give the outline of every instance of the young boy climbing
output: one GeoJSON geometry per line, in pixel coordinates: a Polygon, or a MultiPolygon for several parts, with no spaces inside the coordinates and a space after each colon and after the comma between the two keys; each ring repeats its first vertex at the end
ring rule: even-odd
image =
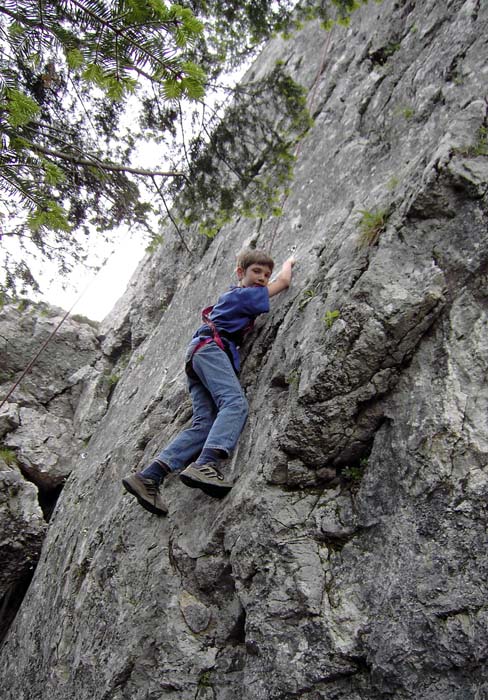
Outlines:
{"type": "Polygon", "coordinates": [[[248,416],[248,404],[238,378],[239,368],[239,347],[246,333],[250,331],[257,316],[270,310],[269,298],[289,287],[295,262],[293,256],[285,261],[276,279],[270,281],[274,265],[272,258],[262,250],[246,249],[238,255],[236,271],[239,283],[220,296],[216,304],[202,312],[203,323],[195,333],[187,349],[185,363],[188,385],[193,407],[192,426],[178,434],[142,472],[131,474],[122,480],[125,489],[136,498],[142,507],[154,514],[164,515],[168,512],[158,490],[167,474],[178,470],[180,480],[187,486],[200,489],[211,497],[222,498],[232,487],[218,468],[219,462],[232,454],[248,416]]]}

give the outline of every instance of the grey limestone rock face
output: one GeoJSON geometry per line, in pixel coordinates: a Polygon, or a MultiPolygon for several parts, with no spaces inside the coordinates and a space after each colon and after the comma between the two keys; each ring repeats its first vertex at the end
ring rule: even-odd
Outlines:
{"type": "MultiPolygon", "coordinates": [[[[50,490],[62,484],[72,469],[73,457],[79,453],[106,411],[110,387],[107,379],[111,365],[102,355],[97,337],[98,328],[88,323],[69,318],[64,321],[0,412],[0,431],[3,445],[16,451],[18,461],[23,471],[32,481],[45,490],[50,490]]],[[[64,311],[44,304],[27,304],[25,309],[21,305],[7,304],[0,311],[0,341],[2,348],[0,391],[3,399],[7,394],[63,318],[64,311]]]]}
{"type": "Polygon", "coordinates": [[[81,453],[107,409],[110,389],[107,377],[112,365],[102,354],[97,337],[97,326],[75,318],[66,318],[26,376],[12,393],[11,389],[61,321],[65,312],[45,304],[20,304],[6,303],[0,311],[0,394],[2,401],[10,394],[9,398],[0,411],[0,455],[2,494],[1,510],[2,538],[0,549],[2,568],[0,591],[0,637],[4,634],[31,578],[39,557],[48,519],[57,495],[71,472],[75,457],[81,453]]]}
{"type": "Polygon", "coordinates": [[[25,592],[24,584],[29,582],[38,559],[46,529],[46,523],[38,501],[37,488],[23,478],[19,470],[0,459],[0,548],[2,563],[0,574],[0,598],[2,602],[2,613],[0,617],[0,634],[2,638],[11,621],[12,613],[17,608],[16,601],[18,595],[25,592]]]}
{"type": "MultiPolygon", "coordinates": [[[[125,292],[101,324],[102,344],[104,354],[110,357],[116,356],[122,351],[134,351],[148,337],[159,322],[170,304],[177,287],[188,273],[187,251],[181,241],[172,233],[168,231],[165,237],[167,242],[152,254],[146,255],[139,265],[125,292]]],[[[205,248],[205,240],[202,238],[195,248],[205,248]]]]}
{"type": "Polygon", "coordinates": [[[191,259],[167,232],[165,245],[146,261],[103,330],[106,356],[118,357],[124,342],[132,353],[111,397],[109,409],[90,440],[85,459],[76,463],[58,502],[33,581],[1,650],[0,681],[7,700],[95,700],[330,700],[481,700],[488,696],[487,544],[488,494],[487,348],[488,192],[486,83],[488,4],[472,0],[422,1],[363,5],[347,29],[336,27],[329,36],[312,24],[291,40],[272,40],[252,70],[263,75],[280,58],[313,95],[314,125],[301,143],[293,183],[279,220],[233,222],[209,244],[188,232],[191,259]],[[163,495],[170,511],[167,518],[152,517],[121,489],[120,477],[145,465],[192,417],[182,367],[185,346],[206,306],[232,281],[236,252],[249,243],[269,249],[279,263],[295,250],[298,259],[291,288],[277,297],[244,346],[242,379],[252,411],[234,456],[222,467],[235,486],[222,502],[186,489],[175,474],[165,480],[163,495]],[[360,221],[364,212],[384,214],[384,227],[367,243],[361,240],[360,221]],[[167,308],[156,313],[153,300],[141,302],[158,270],[167,308]]]}

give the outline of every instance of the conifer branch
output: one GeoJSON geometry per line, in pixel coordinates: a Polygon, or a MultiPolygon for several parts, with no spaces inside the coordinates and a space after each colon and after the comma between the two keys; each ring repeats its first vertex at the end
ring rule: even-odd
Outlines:
{"type": "Polygon", "coordinates": [[[163,202],[166,211],[168,216],[173,224],[184,246],[189,254],[192,255],[192,252],[188,246],[182,232],[179,227],[168,206],[165,199],[164,194],[158,185],[154,177],[153,176],[152,180],[155,187],[163,202]]]}
{"type": "Polygon", "coordinates": [[[78,165],[93,167],[108,171],[132,173],[131,174],[150,177],[156,176],[169,177],[186,177],[185,173],[177,171],[155,171],[127,166],[101,161],[97,159],[91,160],[51,149],[29,141],[25,140],[28,145],[34,152],[38,152],[58,159],[71,162],[78,165]]]}

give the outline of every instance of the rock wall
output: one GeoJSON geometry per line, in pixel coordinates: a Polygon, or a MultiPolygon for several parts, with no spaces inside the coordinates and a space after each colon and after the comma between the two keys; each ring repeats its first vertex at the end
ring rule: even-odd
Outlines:
{"type": "Polygon", "coordinates": [[[168,234],[166,245],[143,263],[129,291],[103,329],[106,354],[117,358],[123,347],[135,349],[86,451],[87,458],[73,468],[51,520],[37,572],[1,650],[0,682],[6,699],[194,700],[467,699],[488,698],[487,553],[488,484],[487,363],[488,164],[486,95],[488,4],[471,0],[382,2],[358,10],[349,29],[335,28],[330,36],[311,24],[291,41],[271,41],[252,71],[263,75],[279,58],[312,93],[315,125],[301,144],[294,181],[280,221],[235,221],[210,243],[188,233],[192,257],[168,234]],[[231,281],[236,253],[245,243],[267,247],[280,262],[295,248],[298,259],[292,288],[275,299],[244,350],[242,379],[252,411],[236,453],[224,469],[236,484],[223,502],[189,490],[173,476],[164,483],[169,517],[154,518],[121,491],[120,477],[143,466],[188,421],[191,411],[182,370],[182,354],[200,313],[231,281]],[[365,212],[384,225],[359,231],[365,212]]]}
{"type": "Polygon", "coordinates": [[[65,311],[42,303],[23,303],[7,303],[0,310],[0,396],[4,399],[19,380],[23,372],[59,325],[58,330],[0,411],[0,524],[2,535],[0,550],[2,565],[0,576],[0,639],[6,630],[16,612],[35,569],[51,512],[77,457],[82,455],[96,426],[106,411],[112,387],[111,377],[118,376],[112,370],[114,362],[102,354],[98,334],[98,324],[76,316],[63,321],[65,311]]]}

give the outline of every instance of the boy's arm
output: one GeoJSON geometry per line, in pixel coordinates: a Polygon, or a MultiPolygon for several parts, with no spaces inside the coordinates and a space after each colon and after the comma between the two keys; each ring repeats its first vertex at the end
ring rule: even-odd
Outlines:
{"type": "Polygon", "coordinates": [[[292,269],[296,261],[296,259],[292,256],[283,263],[281,270],[276,278],[268,284],[267,288],[270,296],[271,297],[277,294],[290,286],[292,275],[292,269]]]}

